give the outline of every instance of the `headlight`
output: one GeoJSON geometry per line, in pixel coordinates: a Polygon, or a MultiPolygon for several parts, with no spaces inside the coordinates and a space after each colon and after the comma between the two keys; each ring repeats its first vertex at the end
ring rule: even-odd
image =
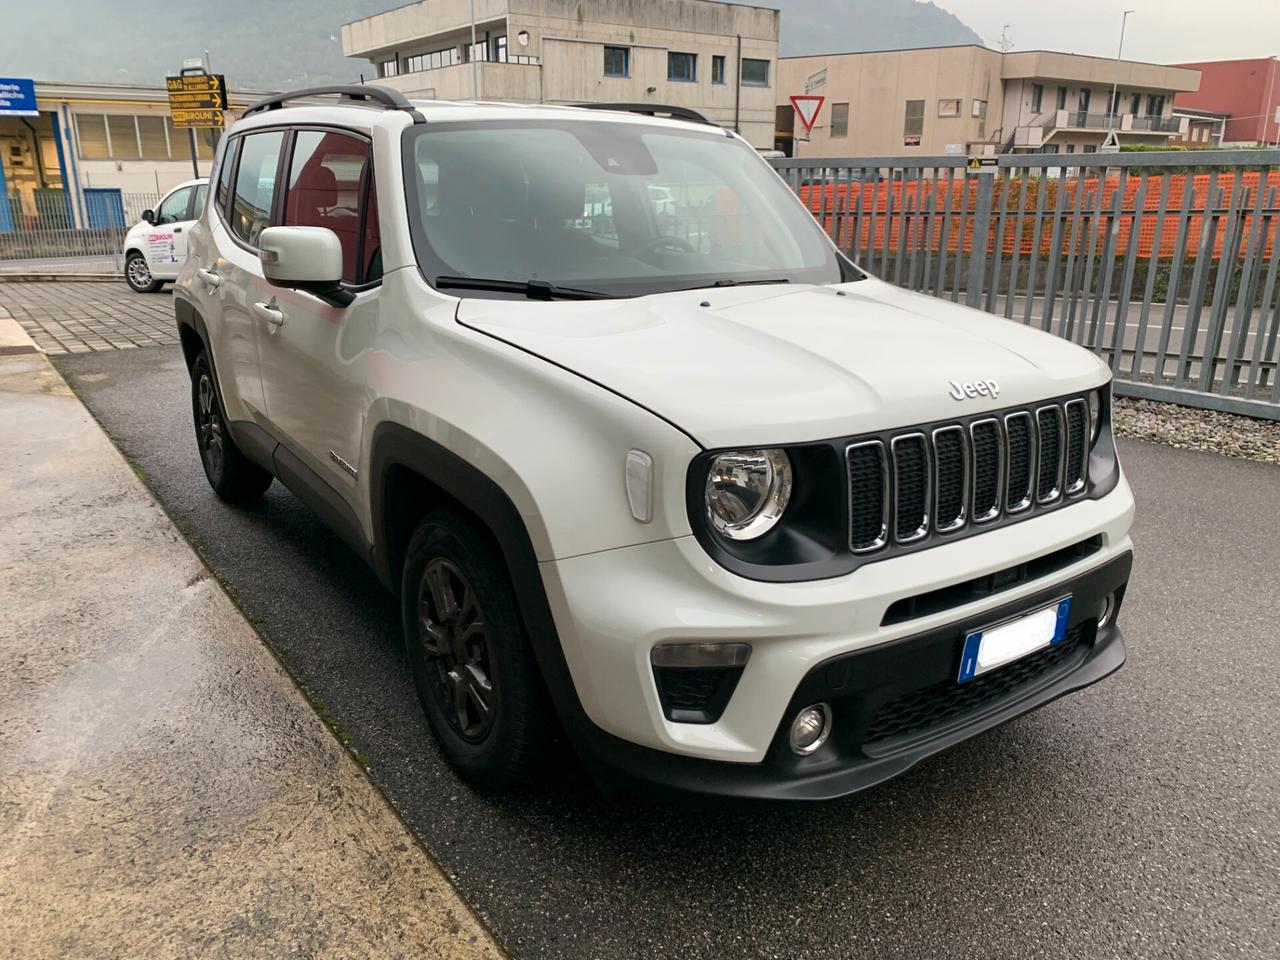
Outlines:
{"type": "Polygon", "coordinates": [[[763,450],[735,451],[717,456],[711,465],[706,484],[706,500],[708,515],[713,528],[722,535],[735,540],[750,540],[758,538],[773,528],[786,509],[792,491],[792,473],[789,459],[783,450],[763,450]]]}
{"type": "Polygon", "coordinates": [[[1089,420],[1091,427],[1090,446],[1097,442],[1101,429],[1101,395],[1104,388],[1100,388],[1088,394],[1088,404],[1089,420]]]}

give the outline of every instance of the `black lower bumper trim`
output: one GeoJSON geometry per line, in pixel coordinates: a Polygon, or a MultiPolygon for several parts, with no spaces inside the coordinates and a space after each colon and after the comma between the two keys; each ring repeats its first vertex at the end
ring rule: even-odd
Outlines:
{"type": "Polygon", "coordinates": [[[799,684],[763,762],[739,764],[680,756],[630,743],[594,728],[579,741],[579,751],[603,787],[632,793],[665,795],[676,793],[782,800],[824,801],[862,790],[896,776],[927,757],[1109,676],[1125,662],[1125,647],[1116,623],[1132,563],[1128,552],[1071,580],[1057,582],[1019,601],[912,636],[833,658],[814,667],[799,684]],[[1073,597],[1066,641],[964,684],[955,683],[965,634],[1068,595],[1073,597]],[[811,757],[797,757],[787,746],[786,721],[803,707],[816,702],[829,703],[833,716],[832,735],[825,746],[811,757]],[[1098,627],[1097,613],[1108,594],[1116,596],[1107,625],[1098,627]]]}

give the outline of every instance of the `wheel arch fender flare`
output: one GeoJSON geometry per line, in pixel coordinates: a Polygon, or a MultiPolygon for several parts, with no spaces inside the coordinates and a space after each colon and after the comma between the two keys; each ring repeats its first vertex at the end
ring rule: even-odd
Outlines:
{"type": "Polygon", "coordinates": [[[463,508],[492,538],[509,575],[518,610],[549,692],[570,736],[585,723],[590,725],[576,692],[544,588],[536,552],[524,519],[510,497],[493,479],[446,447],[400,424],[386,421],[375,427],[371,444],[369,483],[370,518],[373,536],[372,563],[383,584],[399,596],[404,554],[396,546],[399,539],[406,543],[412,531],[401,531],[403,538],[396,538],[393,482],[398,468],[406,469],[443,494],[443,499],[463,508]]]}

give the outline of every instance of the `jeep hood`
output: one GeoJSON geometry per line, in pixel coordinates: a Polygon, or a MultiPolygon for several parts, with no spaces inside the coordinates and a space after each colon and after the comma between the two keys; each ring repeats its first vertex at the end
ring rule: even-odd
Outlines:
{"type": "Polygon", "coordinates": [[[773,285],[686,291],[625,300],[533,302],[472,298],[458,303],[459,323],[557,364],[634,401],[678,426],[705,447],[795,444],[966,415],[1093,388],[1106,380],[1106,365],[1085,350],[1036,329],[867,278],[841,287],[773,285]],[[951,397],[952,382],[996,381],[999,396],[951,397]]]}

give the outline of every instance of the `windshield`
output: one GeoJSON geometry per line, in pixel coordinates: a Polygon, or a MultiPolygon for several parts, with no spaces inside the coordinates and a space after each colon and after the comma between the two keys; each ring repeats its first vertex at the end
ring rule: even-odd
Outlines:
{"type": "MultiPolygon", "coordinates": [[[[431,124],[406,132],[405,170],[415,251],[425,277],[457,289],[459,277],[509,281],[513,287],[532,281],[619,297],[731,283],[772,282],[833,283],[842,279],[842,264],[816,222],[750,147],[720,131],[689,130],[599,120],[583,122],[510,121],[431,124]]],[[[466,294],[496,297],[517,295],[490,288],[466,294]]]]}

